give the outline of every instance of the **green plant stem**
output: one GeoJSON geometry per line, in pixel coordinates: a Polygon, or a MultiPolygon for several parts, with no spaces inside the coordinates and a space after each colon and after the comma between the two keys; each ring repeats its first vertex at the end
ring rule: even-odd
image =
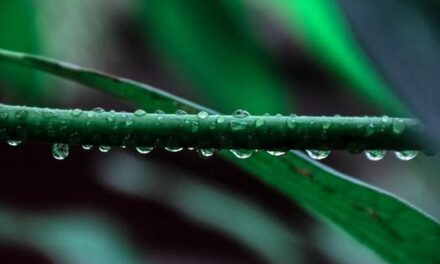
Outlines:
{"type": "Polygon", "coordinates": [[[101,145],[152,146],[159,148],[176,148],[185,147],[227,149],[264,149],[268,150],[301,149],[322,149],[358,151],[373,149],[398,150],[426,150],[427,143],[421,133],[421,125],[415,120],[403,118],[373,117],[342,117],[338,116],[328,117],[296,116],[260,116],[208,115],[205,111],[197,115],[183,114],[151,114],[140,111],[132,113],[97,110],[92,111],[52,109],[18,106],[0,105],[0,138],[4,140],[24,140],[54,143],[68,143],[74,145],[86,144],[101,145]]]}

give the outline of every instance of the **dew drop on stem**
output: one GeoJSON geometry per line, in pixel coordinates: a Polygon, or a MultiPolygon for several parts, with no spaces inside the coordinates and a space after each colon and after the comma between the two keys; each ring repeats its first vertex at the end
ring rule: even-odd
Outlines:
{"type": "Polygon", "coordinates": [[[92,149],[93,145],[82,145],[81,147],[85,150],[89,150],[92,149]]]}
{"type": "Polygon", "coordinates": [[[205,148],[203,149],[197,149],[197,153],[198,153],[200,157],[204,158],[208,158],[213,156],[214,152],[214,149],[210,148],[205,148]]]}
{"type": "Polygon", "coordinates": [[[8,145],[13,146],[17,146],[21,144],[23,142],[20,140],[9,140],[7,141],[8,145]]]}
{"type": "Polygon", "coordinates": [[[106,153],[110,151],[111,147],[110,146],[102,145],[98,147],[100,152],[106,153]]]}
{"type": "Polygon", "coordinates": [[[282,156],[286,154],[286,151],[278,150],[268,150],[267,153],[272,156],[278,157],[282,156]]]}
{"type": "Polygon", "coordinates": [[[399,160],[406,161],[414,159],[418,154],[418,151],[414,150],[406,150],[402,151],[397,151],[396,150],[395,155],[399,160]]]}
{"type": "Polygon", "coordinates": [[[330,155],[330,150],[306,150],[307,155],[311,158],[315,160],[322,160],[326,158],[330,155]]]}
{"type": "Polygon", "coordinates": [[[136,148],[137,152],[141,154],[149,154],[153,149],[153,147],[139,146],[137,147],[136,148]]]}
{"type": "Polygon", "coordinates": [[[254,152],[254,150],[238,149],[239,150],[231,149],[230,152],[236,157],[240,159],[246,159],[251,157],[254,152]]]}
{"type": "Polygon", "coordinates": [[[60,160],[64,160],[69,154],[69,146],[68,144],[56,143],[52,145],[52,154],[55,159],[60,160]]]}
{"type": "Polygon", "coordinates": [[[365,154],[367,158],[368,159],[372,161],[377,161],[382,160],[385,156],[387,152],[386,150],[367,150],[366,149],[365,154]]]}

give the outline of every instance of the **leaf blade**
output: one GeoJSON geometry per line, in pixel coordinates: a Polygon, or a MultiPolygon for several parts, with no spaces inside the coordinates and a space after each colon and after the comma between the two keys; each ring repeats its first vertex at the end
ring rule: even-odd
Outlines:
{"type": "MultiPolygon", "coordinates": [[[[396,197],[373,187],[344,175],[316,162],[312,161],[301,154],[292,152],[281,158],[274,158],[262,153],[257,153],[251,158],[245,161],[234,158],[228,151],[221,154],[243,169],[253,174],[261,181],[282,193],[300,205],[313,214],[322,217],[343,229],[369,247],[385,259],[394,263],[440,263],[440,255],[436,253],[436,246],[440,241],[440,226],[437,221],[396,197]]],[[[30,55],[10,52],[0,50],[0,61],[7,61],[41,70],[100,89],[113,95],[121,97],[150,111],[152,106],[160,105],[162,110],[170,112],[174,111],[181,107],[191,112],[196,112],[205,108],[145,85],[128,80],[117,78],[100,73],[30,55]]]]}

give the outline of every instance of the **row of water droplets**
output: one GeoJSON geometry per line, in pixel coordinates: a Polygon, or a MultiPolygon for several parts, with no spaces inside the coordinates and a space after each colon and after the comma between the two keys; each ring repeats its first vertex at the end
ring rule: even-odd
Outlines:
{"type": "MultiPolygon", "coordinates": [[[[62,143],[56,143],[52,145],[52,153],[54,158],[58,160],[64,160],[69,154],[69,145],[62,143]]],[[[307,155],[311,158],[317,160],[322,160],[326,158],[330,155],[330,150],[306,150],[307,155]]],[[[378,161],[384,158],[387,152],[386,150],[366,150],[365,154],[368,159],[374,161],[378,161]]],[[[253,153],[259,150],[240,149],[240,150],[231,149],[230,152],[239,159],[246,159],[251,157],[253,153]]],[[[410,160],[416,157],[419,152],[411,150],[399,151],[394,153],[399,160],[410,160]]],[[[404,131],[405,127],[403,120],[399,119],[395,119],[392,127],[395,134],[400,134],[404,131]]],[[[231,130],[241,130],[247,128],[248,122],[231,121],[231,130]]],[[[201,157],[206,158],[213,156],[215,149],[197,149],[197,152],[201,157]]],[[[154,147],[139,146],[135,149],[141,154],[147,154],[153,151],[154,147]]],[[[249,112],[239,109],[234,112],[233,116],[237,118],[242,118],[250,116],[249,112]]],[[[292,114],[286,122],[288,128],[292,129],[296,127],[295,119],[296,115],[292,114]]],[[[282,150],[268,150],[267,154],[277,157],[283,156],[286,152],[282,150]]],[[[209,117],[209,113],[205,111],[201,111],[196,114],[199,119],[205,119],[209,117]]],[[[255,122],[255,128],[262,127],[265,123],[264,118],[258,118],[255,122]]],[[[103,108],[96,108],[89,112],[87,116],[91,117],[96,113],[104,112],[103,108]]],[[[175,152],[183,151],[183,147],[166,147],[166,151],[175,152]]],[[[145,110],[139,109],[134,112],[134,115],[140,117],[148,113],[145,110]]],[[[78,116],[82,114],[82,110],[78,109],[73,109],[70,113],[74,116],[78,116]]],[[[110,151],[111,146],[99,146],[98,149],[105,153],[110,151]]],[[[9,140],[8,144],[12,146],[17,146],[22,142],[19,140],[9,140]]],[[[216,120],[217,125],[225,122],[225,117],[219,116],[216,120]]],[[[386,123],[391,122],[391,118],[387,116],[383,116],[382,121],[386,123]]],[[[324,130],[330,128],[331,122],[322,124],[324,130]]],[[[94,146],[90,145],[82,145],[83,150],[89,150],[94,146]]],[[[47,111],[43,114],[47,117],[52,117],[52,112],[47,111]]],[[[198,123],[193,123],[192,127],[195,132],[198,128],[198,123]]],[[[188,114],[182,110],[178,110],[176,114],[181,115],[188,114]]],[[[114,120],[114,115],[109,115],[107,118],[109,122],[114,120]]],[[[156,114],[164,114],[164,111],[157,110],[156,114]]],[[[157,122],[160,122],[163,117],[159,116],[157,122]]],[[[7,118],[4,114],[1,118],[7,118]]],[[[133,122],[131,118],[127,122],[133,122]]],[[[368,127],[374,129],[372,125],[368,127]]],[[[193,151],[193,148],[188,149],[193,151]]]]}

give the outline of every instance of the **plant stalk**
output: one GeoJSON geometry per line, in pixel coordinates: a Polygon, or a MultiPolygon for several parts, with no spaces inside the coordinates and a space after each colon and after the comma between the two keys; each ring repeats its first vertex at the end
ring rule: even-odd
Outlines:
{"type": "Polygon", "coordinates": [[[98,110],[86,111],[75,109],[68,110],[4,105],[0,106],[0,140],[21,140],[52,143],[67,143],[72,145],[145,146],[159,148],[169,148],[242,149],[286,150],[290,149],[345,150],[352,152],[375,149],[392,150],[428,150],[429,145],[422,133],[422,126],[418,121],[406,118],[374,117],[347,117],[335,116],[325,117],[303,116],[252,116],[240,111],[233,115],[209,115],[205,111],[195,115],[180,113],[176,114],[150,113],[140,110],[133,113],[98,110]]]}

